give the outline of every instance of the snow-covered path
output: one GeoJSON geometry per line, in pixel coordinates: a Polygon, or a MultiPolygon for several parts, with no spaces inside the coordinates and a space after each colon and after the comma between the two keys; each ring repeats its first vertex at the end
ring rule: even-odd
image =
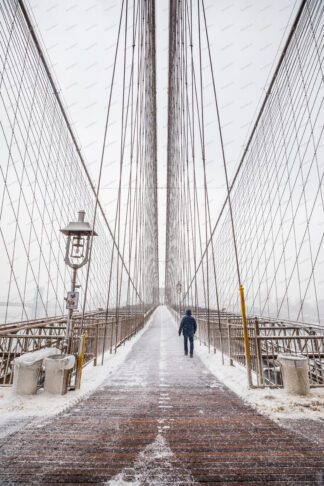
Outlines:
{"type": "Polygon", "coordinates": [[[160,306],[155,313],[152,323],[133,347],[125,362],[90,396],[62,413],[38,424],[32,423],[3,440],[0,447],[0,484],[67,484],[146,485],[223,484],[228,482],[232,484],[324,484],[324,452],[322,448],[279,426],[247,405],[208,371],[197,357],[191,359],[183,355],[182,339],[178,337],[172,318],[166,308],[160,306]]]}

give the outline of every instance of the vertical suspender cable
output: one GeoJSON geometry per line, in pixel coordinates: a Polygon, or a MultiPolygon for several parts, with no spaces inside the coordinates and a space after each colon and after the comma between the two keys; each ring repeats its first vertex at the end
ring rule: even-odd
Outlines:
{"type": "Polygon", "coordinates": [[[222,157],[225,176],[231,224],[236,266],[241,304],[243,326],[243,330],[245,349],[247,369],[248,384],[252,387],[251,359],[247,323],[245,307],[244,290],[241,280],[239,261],[238,255],[237,242],[235,230],[230,190],[225,153],[223,137],[216,89],[213,65],[211,55],[209,38],[206,19],[204,0],[201,0],[202,4],[204,21],[206,38],[207,42],[209,60],[212,78],[214,96],[217,118],[218,127],[221,146],[222,157]]]}

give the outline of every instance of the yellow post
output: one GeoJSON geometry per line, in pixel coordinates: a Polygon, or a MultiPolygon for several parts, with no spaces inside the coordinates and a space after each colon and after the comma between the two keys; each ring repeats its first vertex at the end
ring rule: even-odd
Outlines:
{"type": "Polygon", "coordinates": [[[85,334],[83,334],[82,339],[82,348],[80,356],[78,357],[77,376],[76,388],[79,389],[80,389],[81,385],[81,381],[83,362],[84,358],[85,344],[85,334]]]}
{"type": "Polygon", "coordinates": [[[240,285],[240,291],[241,305],[243,324],[243,332],[245,349],[248,378],[248,383],[249,387],[253,386],[252,382],[251,365],[251,359],[249,341],[247,322],[245,309],[245,305],[244,290],[243,285],[240,285]]]}

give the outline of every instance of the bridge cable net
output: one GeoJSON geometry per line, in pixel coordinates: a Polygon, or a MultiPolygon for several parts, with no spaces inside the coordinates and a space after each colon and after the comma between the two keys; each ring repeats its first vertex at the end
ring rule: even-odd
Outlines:
{"type": "MultiPolygon", "coordinates": [[[[1,261],[0,320],[3,334],[14,327],[21,329],[17,335],[26,333],[26,326],[37,322],[37,328],[28,330],[26,334],[45,334],[43,339],[31,339],[23,344],[6,339],[4,347],[14,349],[15,354],[47,345],[44,338],[57,332],[39,327],[43,323],[60,321],[58,334],[62,334],[66,322],[65,297],[70,288],[71,272],[64,262],[66,240],[60,231],[70,221],[74,221],[79,210],[85,210],[87,219],[98,236],[91,236],[89,263],[78,270],[77,283],[80,287],[79,312],[73,313],[79,332],[86,327],[85,323],[95,315],[99,318],[104,336],[103,348],[115,346],[141,325],[145,314],[156,304],[158,292],[158,249],[156,169],[155,35],[155,21],[154,2],[126,1],[121,2],[112,78],[107,91],[107,114],[97,181],[93,184],[43,51],[32,24],[31,18],[22,0],[6,0],[0,4],[0,90],[1,156],[0,257],[1,261]],[[113,179],[107,168],[112,157],[118,157],[119,168],[114,203],[109,214],[104,210],[101,199],[102,185],[113,179]],[[112,106],[118,106],[119,129],[114,128],[112,106]],[[117,132],[120,136],[118,154],[111,149],[117,132]],[[126,325],[122,319],[125,314],[133,317],[126,325]],[[109,337],[104,329],[108,322],[110,326],[109,337]],[[112,319],[116,328],[111,329],[112,319]]],[[[98,325],[96,345],[98,349],[98,325]]]]}
{"type": "MultiPolygon", "coordinates": [[[[322,294],[324,265],[323,232],[323,62],[323,6],[321,1],[311,0],[302,2],[267,91],[259,113],[233,178],[229,183],[227,196],[220,208],[210,203],[215,177],[224,181],[224,172],[219,163],[223,160],[223,168],[227,169],[226,146],[222,139],[222,112],[217,103],[217,74],[213,66],[213,53],[209,41],[205,1],[181,2],[174,0],[170,4],[168,166],[166,261],[166,298],[169,305],[181,312],[186,306],[193,307],[201,324],[201,338],[207,345],[226,349],[228,355],[227,326],[229,318],[240,320],[241,309],[239,284],[244,284],[246,312],[249,320],[255,316],[268,322],[284,322],[323,329],[324,303],[322,294]],[[211,167],[220,167],[216,175],[211,167]],[[217,140],[217,147],[210,142],[217,140]]],[[[243,347],[241,352],[243,363],[246,358],[243,347]]]]}

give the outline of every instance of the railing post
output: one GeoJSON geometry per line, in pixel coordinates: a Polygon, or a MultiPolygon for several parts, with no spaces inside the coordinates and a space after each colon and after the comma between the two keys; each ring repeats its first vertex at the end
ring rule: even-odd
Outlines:
{"type": "Polygon", "coordinates": [[[223,345],[222,328],[222,323],[220,319],[219,312],[219,308],[218,310],[218,324],[220,336],[220,343],[222,359],[222,363],[224,366],[224,352],[223,345]]]}
{"type": "Polygon", "coordinates": [[[257,318],[256,316],[254,321],[255,337],[255,346],[256,350],[257,366],[257,382],[258,386],[260,386],[264,385],[263,366],[262,355],[260,339],[258,339],[260,335],[259,327],[259,323],[257,318]]]}
{"type": "Polygon", "coordinates": [[[211,336],[210,323],[209,308],[208,306],[207,313],[207,328],[208,344],[208,351],[210,354],[211,340],[211,336]]]}
{"type": "Polygon", "coordinates": [[[230,324],[229,320],[227,320],[228,334],[228,342],[229,358],[230,366],[233,366],[232,352],[231,341],[230,324]]]}
{"type": "Polygon", "coordinates": [[[248,331],[247,321],[246,316],[245,305],[244,290],[243,285],[240,285],[241,310],[242,310],[243,331],[245,350],[246,359],[247,375],[249,388],[253,386],[252,380],[251,365],[251,360],[250,349],[248,331]]]}
{"type": "Polygon", "coordinates": [[[106,336],[108,323],[106,319],[105,321],[103,337],[102,354],[101,365],[105,364],[104,363],[105,351],[106,336]]]}
{"type": "Polygon", "coordinates": [[[95,351],[94,362],[94,366],[98,365],[97,364],[98,347],[98,336],[99,328],[98,330],[99,324],[98,322],[96,326],[95,344],[95,351]]]}
{"type": "Polygon", "coordinates": [[[118,339],[119,325],[119,316],[117,317],[116,315],[115,331],[115,347],[114,351],[116,354],[117,350],[118,339]]]}

